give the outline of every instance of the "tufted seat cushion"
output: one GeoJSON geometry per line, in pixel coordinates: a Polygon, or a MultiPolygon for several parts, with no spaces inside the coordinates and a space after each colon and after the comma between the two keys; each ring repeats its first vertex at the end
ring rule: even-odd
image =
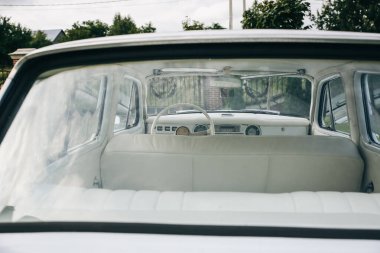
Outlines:
{"type": "Polygon", "coordinates": [[[347,192],[300,192],[269,194],[265,193],[227,192],[194,192],[166,191],[162,192],[156,191],[113,190],[93,188],[89,189],[77,187],[65,187],[46,185],[47,186],[35,188],[33,194],[28,196],[28,200],[22,204],[32,205],[32,203],[38,203],[39,208],[91,210],[153,210],[158,211],[163,210],[186,211],[233,211],[256,212],[284,212],[317,213],[367,213],[380,214],[380,194],[371,194],[347,192]]]}
{"type": "Polygon", "coordinates": [[[71,218],[75,220],[95,220],[133,222],[140,222],[214,224],[274,225],[309,226],[353,227],[373,227],[380,228],[380,194],[325,192],[299,192],[272,194],[264,193],[214,192],[172,192],[121,190],[91,189],[45,185],[34,188],[16,202],[16,219],[26,215],[30,215],[45,220],[66,220],[71,218]]]}

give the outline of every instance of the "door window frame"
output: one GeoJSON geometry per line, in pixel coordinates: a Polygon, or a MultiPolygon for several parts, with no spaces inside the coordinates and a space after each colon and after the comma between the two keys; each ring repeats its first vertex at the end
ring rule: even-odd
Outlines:
{"type": "Polygon", "coordinates": [[[380,152],[380,144],[373,141],[369,133],[370,129],[370,124],[369,119],[367,113],[367,105],[366,107],[367,100],[365,92],[363,85],[362,80],[363,75],[370,74],[380,75],[379,71],[360,70],[355,72],[354,79],[354,89],[357,108],[358,121],[360,132],[360,137],[363,143],[368,147],[376,152],[380,152]]]}
{"type": "MultiPolygon", "coordinates": [[[[318,93],[316,101],[316,112],[315,121],[317,124],[319,131],[319,132],[332,136],[339,136],[349,138],[351,137],[351,133],[341,132],[343,131],[336,130],[336,128],[332,129],[325,127],[324,128],[321,121],[322,115],[322,111],[324,107],[325,97],[324,95],[325,87],[327,83],[335,79],[339,78],[342,80],[342,84],[344,92],[346,104],[346,111],[348,119],[349,124],[350,124],[349,115],[349,113],[347,109],[347,102],[346,93],[343,76],[339,73],[334,74],[330,75],[329,76],[319,81],[318,88],[318,93]]],[[[333,113],[331,112],[332,125],[335,125],[333,113]]],[[[331,97],[330,100],[330,111],[332,107],[331,102],[331,97]]],[[[330,93],[330,88],[329,91],[330,93]]]]}

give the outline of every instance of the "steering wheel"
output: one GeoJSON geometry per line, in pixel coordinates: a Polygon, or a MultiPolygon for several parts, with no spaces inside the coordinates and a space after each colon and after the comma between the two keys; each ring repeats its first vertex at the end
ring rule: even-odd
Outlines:
{"type": "Polygon", "coordinates": [[[158,113],[152,124],[151,129],[151,134],[155,134],[156,133],[155,128],[160,117],[165,114],[171,109],[181,106],[186,106],[191,107],[199,111],[205,115],[209,122],[210,126],[210,135],[215,135],[215,129],[214,122],[206,111],[200,107],[196,105],[188,103],[179,103],[171,105],[170,105],[165,108],[158,113]]]}

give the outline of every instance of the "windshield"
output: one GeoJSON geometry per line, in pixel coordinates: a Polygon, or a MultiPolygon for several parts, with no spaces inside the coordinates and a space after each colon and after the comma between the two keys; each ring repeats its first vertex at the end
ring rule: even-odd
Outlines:
{"type": "Polygon", "coordinates": [[[155,115],[170,104],[179,103],[189,103],[197,105],[208,111],[242,111],[251,112],[260,111],[264,113],[266,111],[274,111],[282,115],[291,115],[299,117],[309,118],[311,94],[311,82],[305,77],[301,75],[297,76],[279,76],[268,74],[264,76],[258,74],[254,75],[244,74],[209,76],[205,76],[200,73],[195,73],[185,76],[155,76],[148,79],[148,86],[147,109],[148,115],[155,115]]]}

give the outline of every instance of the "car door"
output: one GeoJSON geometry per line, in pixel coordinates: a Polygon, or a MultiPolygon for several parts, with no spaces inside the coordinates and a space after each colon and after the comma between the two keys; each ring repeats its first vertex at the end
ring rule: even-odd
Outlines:
{"type": "Polygon", "coordinates": [[[322,135],[337,136],[349,138],[358,146],[365,164],[365,169],[362,186],[362,190],[368,192],[379,192],[380,184],[380,142],[380,66],[369,62],[352,62],[331,70],[317,78],[317,83],[314,100],[312,133],[315,135],[322,135]]]}
{"type": "Polygon", "coordinates": [[[368,192],[379,192],[380,188],[380,107],[380,66],[371,64],[360,68],[366,70],[360,70],[355,73],[354,78],[356,103],[357,105],[358,125],[361,137],[359,143],[361,152],[366,164],[366,172],[363,181],[364,190],[368,192]]]}

